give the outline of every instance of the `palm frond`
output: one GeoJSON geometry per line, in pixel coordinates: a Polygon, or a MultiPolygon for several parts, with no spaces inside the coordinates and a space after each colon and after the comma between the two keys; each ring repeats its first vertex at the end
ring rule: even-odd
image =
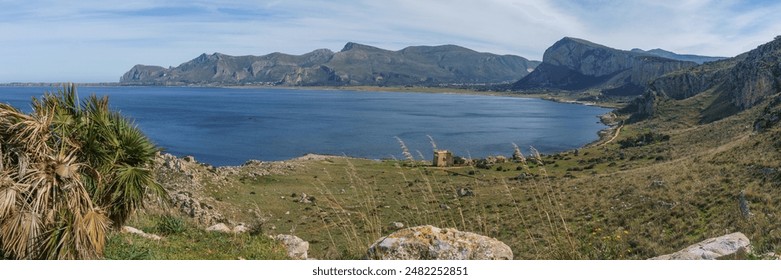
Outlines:
{"type": "Polygon", "coordinates": [[[105,214],[95,209],[93,209],[86,213],[81,220],[80,227],[79,242],[85,246],[93,249],[89,251],[97,253],[92,257],[102,257],[102,253],[106,242],[106,234],[110,228],[111,222],[106,216],[105,214]]]}
{"type": "Polygon", "coordinates": [[[116,168],[116,179],[111,186],[111,201],[108,207],[109,217],[117,224],[123,224],[134,210],[143,206],[144,197],[148,186],[154,186],[158,185],[155,181],[151,170],[145,168],[126,165],[116,168]]]}
{"type": "Polygon", "coordinates": [[[0,236],[2,239],[3,250],[6,254],[10,254],[14,257],[24,259],[34,257],[36,253],[36,243],[40,239],[43,226],[39,214],[29,211],[19,211],[14,213],[2,220],[0,227],[0,236]]]}
{"type": "Polygon", "coordinates": [[[136,209],[142,207],[147,192],[167,198],[165,191],[154,179],[150,166],[158,150],[133,123],[119,114],[110,110],[107,97],[91,96],[80,102],[73,84],[53,92],[47,92],[40,98],[32,98],[32,113],[26,114],[7,104],[0,104],[0,251],[6,257],[25,259],[37,258],[52,259],[83,259],[100,258],[105,245],[106,233],[111,225],[120,227],[136,209]]]}

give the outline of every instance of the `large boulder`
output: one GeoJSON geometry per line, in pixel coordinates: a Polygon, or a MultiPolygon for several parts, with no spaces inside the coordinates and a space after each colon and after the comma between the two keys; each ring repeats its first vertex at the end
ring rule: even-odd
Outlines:
{"type": "Polygon", "coordinates": [[[707,239],[677,252],[652,258],[650,260],[703,260],[726,259],[737,258],[750,252],[750,241],[745,235],[739,232],[735,232],[730,234],[714,238],[707,239]]]}
{"type": "Polygon", "coordinates": [[[513,260],[513,254],[509,246],[496,239],[468,232],[463,232],[450,228],[442,229],[429,225],[403,229],[379,239],[368,249],[367,256],[370,259],[393,260],[513,260]]]}
{"type": "Polygon", "coordinates": [[[275,240],[281,243],[285,248],[287,252],[288,257],[295,260],[307,260],[308,256],[309,243],[300,238],[296,236],[291,235],[280,234],[272,237],[275,240]]]}

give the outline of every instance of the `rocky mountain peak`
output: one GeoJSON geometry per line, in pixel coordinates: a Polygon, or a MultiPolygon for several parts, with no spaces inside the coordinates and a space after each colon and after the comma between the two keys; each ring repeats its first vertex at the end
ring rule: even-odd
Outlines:
{"type": "Polygon", "coordinates": [[[210,55],[205,53],[204,53],[199,56],[193,60],[192,61],[194,62],[201,63],[205,62],[218,60],[224,57],[226,55],[216,52],[210,55]]]}
{"type": "Polygon", "coordinates": [[[755,106],[769,97],[781,92],[781,37],[777,37],[774,41],[762,45],[748,52],[732,58],[706,63],[690,69],[673,73],[660,77],[652,82],[648,91],[640,98],[634,101],[627,111],[634,111],[634,118],[639,119],[655,115],[657,99],[685,99],[707,91],[716,96],[707,108],[701,111],[701,122],[707,123],[729,116],[741,111],[755,106]]]}
{"type": "Polygon", "coordinates": [[[428,47],[424,46],[405,48],[411,52],[386,50],[349,41],[338,54],[326,49],[318,49],[302,55],[291,55],[277,52],[259,56],[232,56],[219,53],[203,54],[176,67],[168,69],[148,68],[131,70],[119,81],[124,84],[141,85],[225,85],[248,84],[314,86],[373,85],[417,85],[506,83],[514,81],[525,75],[539,63],[517,56],[503,56],[487,53],[482,53],[454,45],[428,47]]]}
{"type": "Polygon", "coordinates": [[[563,45],[581,45],[590,48],[601,48],[612,49],[612,48],[599,44],[583,39],[572,37],[565,37],[553,44],[552,48],[559,47],[563,45]]]}
{"type": "Polygon", "coordinates": [[[329,49],[323,48],[319,49],[317,49],[309,53],[316,55],[331,55],[335,53],[329,49]]]}
{"type": "Polygon", "coordinates": [[[513,88],[522,90],[535,89],[581,90],[592,89],[598,89],[607,95],[617,95],[628,96],[641,94],[650,81],[667,73],[681,69],[694,66],[694,63],[680,61],[615,49],[578,38],[566,37],[555,43],[545,51],[542,64],[536,68],[533,72],[514,84],[513,88]]]}
{"type": "Polygon", "coordinates": [[[381,49],[371,46],[357,43],[353,42],[348,42],[343,48],[340,52],[344,52],[354,50],[368,50],[372,51],[381,50],[381,49]]]}
{"type": "Polygon", "coordinates": [[[631,53],[618,50],[577,38],[565,37],[554,44],[545,51],[543,58],[543,63],[566,67],[570,69],[578,71],[585,75],[598,76],[602,76],[632,67],[629,60],[632,57],[631,53]]]}

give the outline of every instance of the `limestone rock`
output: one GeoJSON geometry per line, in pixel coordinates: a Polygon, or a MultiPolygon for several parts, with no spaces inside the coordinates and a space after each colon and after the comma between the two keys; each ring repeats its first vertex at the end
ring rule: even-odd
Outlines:
{"type": "MultiPolygon", "coordinates": [[[[755,49],[732,58],[704,64],[685,71],[678,71],[661,77],[651,82],[642,97],[634,100],[627,108],[632,108],[634,114],[632,119],[640,119],[653,116],[659,100],[670,98],[680,100],[685,99],[703,92],[709,92],[716,97],[715,101],[701,112],[702,117],[700,121],[706,123],[721,119],[757,105],[779,92],[781,85],[781,35],[770,42],[759,46],[755,49]]],[[[755,129],[760,129],[765,123],[761,121],[755,124],[755,129]]],[[[768,115],[771,119],[775,117],[768,115]]]]}
{"type": "MultiPolygon", "coordinates": [[[[219,189],[226,179],[218,175],[214,172],[213,167],[196,162],[193,157],[188,160],[178,158],[170,154],[157,154],[154,168],[155,178],[167,191],[172,205],[201,225],[207,226],[222,222],[227,222],[227,219],[215,208],[219,203],[205,193],[203,182],[209,182],[215,184],[219,189]]],[[[158,202],[151,205],[159,204],[158,202]]]]}
{"type": "Polygon", "coordinates": [[[543,56],[543,62],[531,73],[512,85],[512,89],[522,89],[520,90],[547,88],[569,90],[602,89],[604,95],[637,95],[642,94],[648,82],[671,72],[696,66],[695,62],[680,61],[642,53],[618,50],[580,39],[565,37],[546,50],[543,56]]]}
{"type": "Polygon", "coordinates": [[[478,52],[454,45],[432,46],[411,46],[398,51],[392,51],[355,43],[347,43],[341,51],[337,52],[321,49],[300,55],[292,55],[273,53],[261,56],[234,56],[218,53],[201,55],[176,67],[166,68],[155,66],[136,65],[121,77],[120,82],[124,85],[250,85],[322,86],[367,85],[424,85],[442,83],[498,83],[516,80],[530,71],[540,63],[512,55],[500,55],[478,52]]]}
{"type": "Polygon", "coordinates": [[[399,222],[393,222],[389,224],[388,228],[392,230],[397,230],[402,229],[406,226],[403,223],[399,222]]]}
{"type": "Polygon", "coordinates": [[[429,225],[403,229],[380,239],[370,246],[367,253],[368,259],[397,260],[510,260],[514,257],[511,249],[507,245],[496,239],[468,232],[463,232],[450,228],[442,229],[429,225]]]}
{"type": "Polygon", "coordinates": [[[206,228],[207,231],[215,231],[227,233],[231,233],[232,231],[232,229],[225,224],[223,223],[219,223],[206,228]]]}
{"type": "Polygon", "coordinates": [[[761,115],[755,120],[753,125],[754,131],[759,133],[764,132],[768,130],[772,127],[777,125],[781,120],[781,96],[775,96],[767,106],[763,110],[761,115]]]}
{"type": "Polygon", "coordinates": [[[177,191],[179,192],[169,194],[174,206],[178,208],[183,212],[200,223],[206,225],[216,222],[224,222],[226,219],[209,205],[202,202],[193,197],[192,193],[187,191],[177,191]]]}
{"type": "Polygon", "coordinates": [[[287,254],[291,259],[298,260],[304,260],[308,258],[309,243],[298,237],[293,235],[280,234],[272,237],[275,240],[281,243],[286,248],[287,254]]]}
{"type": "Polygon", "coordinates": [[[243,224],[240,224],[236,226],[232,229],[233,234],[234,233],[242,233],[250,231],[248,230],[250,229],[243,224]]]}
{"type": "Polygon", "coordinates": [[[730,258],[737,255],[749,253],[751,249],[749,239],[743,234],[739,232],[735,232],[730,234],[714,238],[707,239],[677,252],[652,258],[650,260],[710,260],[724,258],[730,258]]]}
{"type": "Polygon", "coordinates": [[[301,196],[296,199],[296,202],[303,203],[311,203],[315,201],[315,197],[313,196],[307,195],[306,193],[302,193],[299,195],[301,196]]]}
{"type": "Polygon", "coordinates": [[[457,191],[459,197],[473,196],[474,194],[473,190],[470,188],[459,188],[457,191]]]}
{"type": "Polygon", "coordinates": [[[140,230],[133,227],[127,226],[123,226],[122,228],[122,232],[134,234],[141,236],[141,237],[153,240],[160,240],[163,238],[159,236],[158,235],[146,233],[140,230]]]}

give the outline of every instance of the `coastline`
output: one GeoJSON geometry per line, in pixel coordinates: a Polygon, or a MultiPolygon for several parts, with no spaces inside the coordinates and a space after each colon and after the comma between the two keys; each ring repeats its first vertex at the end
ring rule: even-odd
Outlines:
{"type": "Polygon", "coordinates": [[[261,88],[276,89],[313,90],[338,90],[362,92],[381,92],[404,93],[425,93],[442,94],[465,95],[490,96],[501,97],[524,98],[540,99],[560,103],[575,104],[605,108],[610,109],[616,109],[621,108],[623,104],[608,102],[594,102],[577,100],[577,97],[584,94],[565,92],[530,92],[508,91],[503,92],[495,91],[482,91],[478,90],[447,87],[421,87],[415,86],[411,87],[393,86],[388,87],[376,86],[274,86],[250,85],[248,86],[214,86],[220,88],[261,88]]]}
{"type": "MultiPolygon", "coordinates": [[[[107,83],[92,83],[90,84],[77,84],[87,87],[141,87],[218,88],[257,89],[313,90],[323,90],[367,92],[412,93],[421,93],[502,97],[538,99],[559,103],[584,105],[610,109],[617,108],[616,104],[582,101],[576,100],[577,96],[566,98],[571,93],[561,92],[539,92],[535,93],[483,91],[469,89],[440,87],[391,87],[369,86],[305,86],[301,87],[287,86],[246,85],[228,86],[189,85],[175,86],[126,85],[107,83]]],[[[615,135],[618,125],[614,111],[610,111],[602,115],[597,116],[606,127],[597,132],[598,138],[574,149],[580,149],[602,144],[615,135]]],[[[312,155],[328,157],[342,157],[371,160],[382,160],[376,159],[355,157],[340,155],[333,155],[309,153],[293,158],[263,162],[284,162],[297,160],[312,155]]],[[[36,83],[27,85],[11,84],[4,84],[1,86],[22,87],[29,87],[52,86],[57,83],[36,83]]],[[[248,159],[247,162],[261,160],[255,159],[248,159]]],[[[229,166],[242,166],[240,165],[225,165],[229,166]]],[[[185,157],[189,155],[181,155],[185,157]]]]}
{"type": "MultiPolygon", "coordinates": [[[[569,92],[542,92],[532,91],[528,92],[512,91],[498,92],[500,91],[487,91],[449,87],[436,87],[414,86],[410,87],[400,86],[288,86],[254,85],[198,85],[194,84],[188,85],[133,85],[123,84],[116,82],[97,82],[93,83],[71,83],[79,87],[159,87],[204,88],[269,89],[314,90],[338,90],[362,92],[382,92],[405,93],[424,93],[470,95],[523,98],[527,98],[540,99],[560,103],[577,104],[612,109],[616,109],[621,108],[624,104],[612,102],[595,102],[578,100],[578,97],[584,96],[588,96],[588,93],[569,92]]],[[[0,87],[60,87],[71,82],[16,82],[14,83],[0,83],[0,87]]]]}

